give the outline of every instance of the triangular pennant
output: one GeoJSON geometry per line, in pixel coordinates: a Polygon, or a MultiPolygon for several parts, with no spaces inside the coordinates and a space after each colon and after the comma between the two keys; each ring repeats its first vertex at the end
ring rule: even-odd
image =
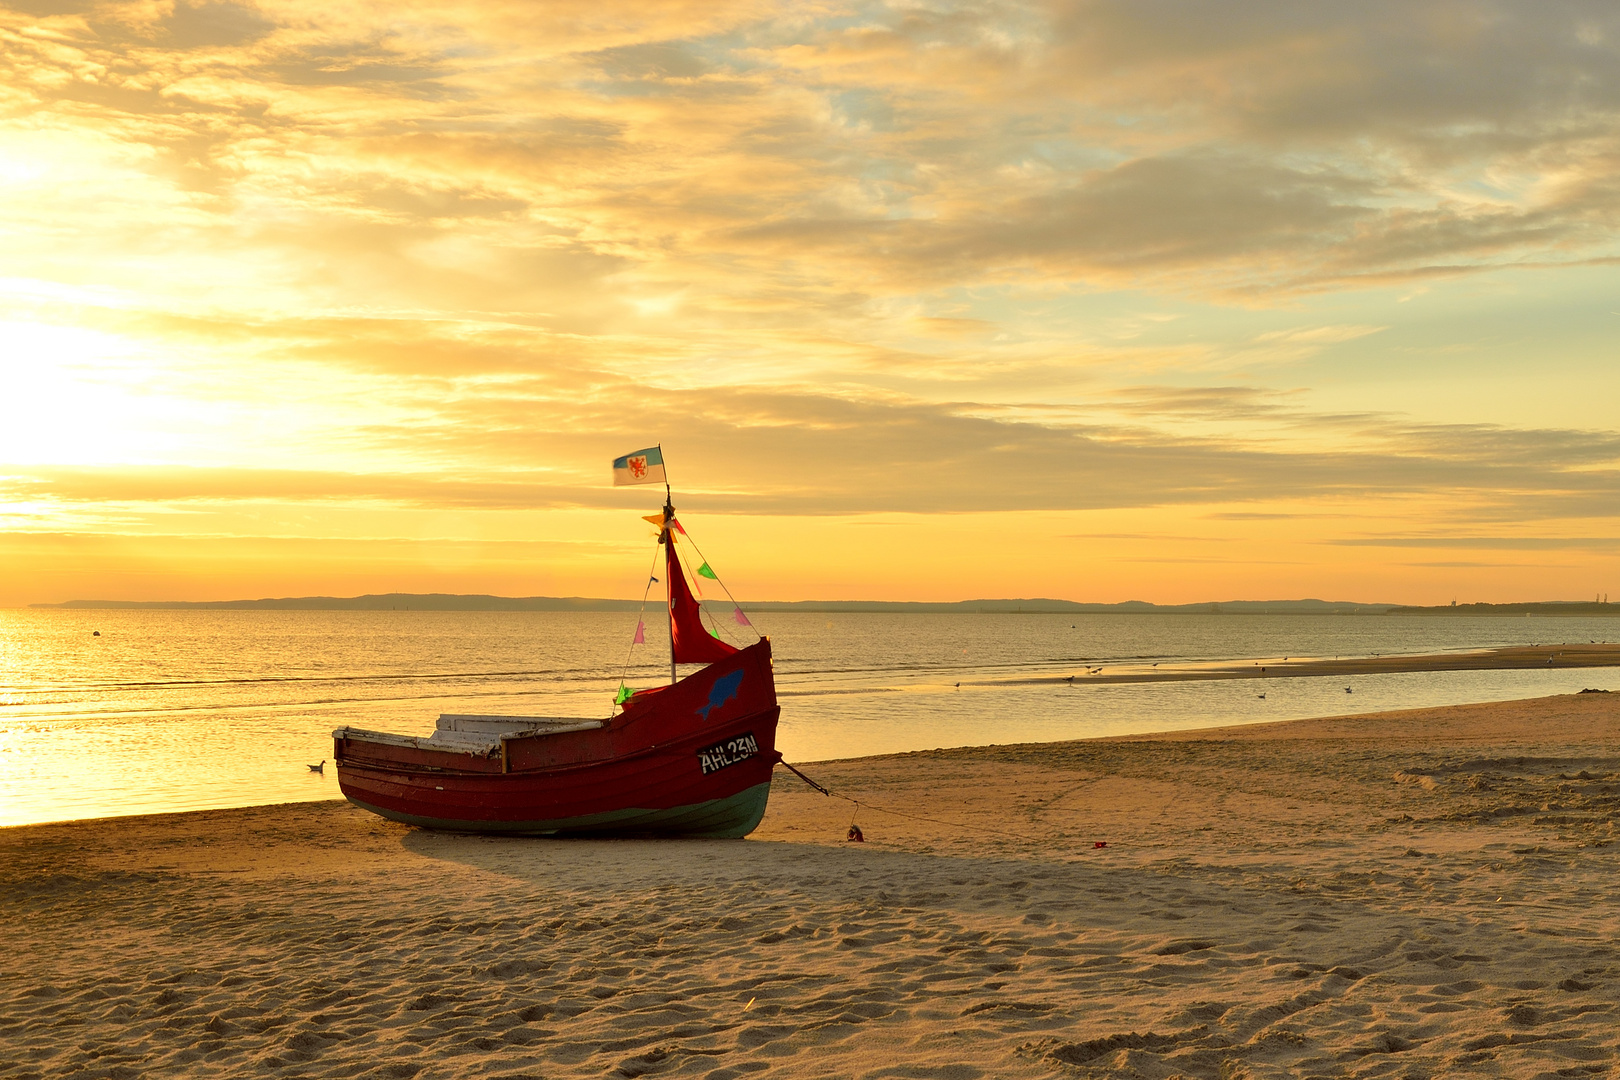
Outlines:
{"type": "Polygon", "coordinates": [[[734,607],[734,619],[738,625],[747,626],[751,626],[751,623],[740,607],[734,607]]]}
{"type": "Polygon", "coordinates": [[[636,691],[621,683],[615,696],[614,701],[614,705],[620,705],[631,698],[636,691]]]}
{"type": "Polygon", "coordinates": [[[696,573],[700,576],[708,578],[712,580],[718,580],[717,576],[705,561],[698,569],[696,573]]]}
{"type": "Polygon", "coordinates": [[[638,644],[645,643],[645,625],[643,621],[639,620],[638,621],[633,640],[633,644],[638,644]]]}

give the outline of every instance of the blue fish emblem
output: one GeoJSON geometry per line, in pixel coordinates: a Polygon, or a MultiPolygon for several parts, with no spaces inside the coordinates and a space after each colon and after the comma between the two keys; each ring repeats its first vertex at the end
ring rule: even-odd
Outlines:
{"type": "Polygon", "coordinates": [[[707,704],[697,710],[706,722],[711,711],[721,707],[738,696],[739,691],[744,672],[740,668],[718,678],[712,686],[707,704]]]}

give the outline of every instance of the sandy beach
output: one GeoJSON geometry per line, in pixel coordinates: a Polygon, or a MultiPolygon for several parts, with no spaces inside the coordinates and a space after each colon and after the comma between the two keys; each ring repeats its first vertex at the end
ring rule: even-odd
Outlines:
{"type": "Polygon", "coordinates": [[[1620,920],[1615,819],[1620,815],[1620,694],[1595,694],[1119,739],[940,751],[806,766],[809,775],[864,805],[824,797],[780,768],[768,818],[749,841],[704,842],[496,839],[417,832],[331,802],[0,829],[0,890],[9,945],[0,961],[0,1078],[57,1077],[903,1077],[1605,1076],[1620,1064],[1620,920]],[[844,841],[853,814],[867,842],[844,841]]]}

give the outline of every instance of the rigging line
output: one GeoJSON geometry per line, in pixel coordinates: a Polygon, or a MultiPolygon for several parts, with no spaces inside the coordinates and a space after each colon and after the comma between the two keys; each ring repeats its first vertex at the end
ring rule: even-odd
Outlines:
{"type": "MultiPolygon", "coordinates": [[[[715,572],[715,580],[720,586],[736,610],[741,610],[740,605],[731,594],[721,578],[715,572]]],[[[700,560],[700,565],[709,565],[706,558],[696,543],[694,539],[683,532],[686,538],[692,545],[700,560]]],[[[759,640],[764,637],[750,621],[748,625],[754,632],[759,640]]],[[[710,615],[711,623],[715,623],[712,615],[710,615]]],[[[714,570],[710,565],[711,573],[714,570]]]]}
{"type": "MultiPolygon", "coordinates": [[[[722,628],[710,611],[706,608],[706,600],[701,583],[702,576],[694,567],[690,576],[690,585],[696,592],[698,599],[698,607],[700,622],[706,618],[708,622],[711,636],[724,640],[732,636],[729,632],[722,633],[722,628]]],[[[682,529],[682,534],[692,546],[700,561],[700,567],[708,564],[690,537],[682,529]]],[[[716,574],[715,581],[723,586],[716,574]]]]}
{"type": "MultiPolygon", "coordinates": [[[[644,593],[638,613],[638,625],[644,625],[644,617],[645,607],[656,568],[659,554],[657,545],[655,545],[652,562],[644,586],[644,593]]],[[[624,666],[621,672],[620,687],[625,684],[636,644],[633,637],[628,649],[624,666]]],[[[616,701],[610,709],[609,718],[612,719],[612,709],[619,705],[616,701]]]]}

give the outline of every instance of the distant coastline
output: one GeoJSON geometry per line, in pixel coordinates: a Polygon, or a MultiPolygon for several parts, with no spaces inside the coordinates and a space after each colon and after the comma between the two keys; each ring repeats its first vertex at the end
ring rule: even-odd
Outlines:
{"type": "MultiPolygon", "coordinates": [[[[983,599],[952,602],[864,601],[774,601],[746,602],[747,609],[762,612],[859,613],[1068,614],[1158,613],[1173,614],[1384,614],[1430,616],[1620,616],[1620,605],[1585,601],[1447,605],[1430,607],[1314,600],[1228,601],[1173,605],[1133,601],[1110,604],[1078,602],[1046,598],[1023,599],[983,599]]],[[[28,605],[36,609],[145,610],[297,610],[359,611],[402,610],[444,611],[632,611],[641,608],[640,601],[608,598],[562,597],[505,597],[479,594],[391,593],[342,598],[325,596],[206,601],[153,601],[77,600],[61,603],[28,605]]]]}
{"type": "Polygon", "coordinates": [[[1442,606],[1397,606],[1389,609],[1388,614],[1432,616],[1533,616],[1595,617],[1620,616],[1620,606],[1598,601],[1546,601],[1536,602],[1493,604],[1486,603],[1454,604],[1442,606]]]}

